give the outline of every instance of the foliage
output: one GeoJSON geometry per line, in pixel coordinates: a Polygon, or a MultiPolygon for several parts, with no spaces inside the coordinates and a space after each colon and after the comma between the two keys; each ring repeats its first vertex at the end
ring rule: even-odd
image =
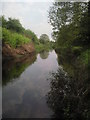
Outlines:
{"type": "Polygon", "coordinates": [[[2,27],[5,28],[6,28],[12,31],[20,33],[23,33],[24,29],[21,24],[19,20],[17,19],[8,18],[8,20],[6,20],[4,16],[1,16],[0,19],[2,19],[2,27]]]}
{"type": "Polygon", "coordinates": [[[63,59],[62,61],[69,58],[69,61],[77,61],[82,62],[82,65],[89,66],[88,61],[88,52],[90,44],[89,40],[90,40],[89,30],[90,22],[90,1],[88,2],[54,2],[52,6],[50,7],[49,14],[49,22],[53,27],[53,33],[52,35],[56,41],[56,45],[55,46],[56,52],[60,54],[63,59]]]}
{"type": "MultiPolygon", "coordinates": [[[[58,54],[58,63],[63,65],[63,68],[58,70],[57,72],[52,74],[51,83],[51,90],[48,94],[48,101],[47,101],[49,106],[54,112],[54,113],[53,117],[58,118],[70,120],[68,119],[78,120],[76,119],[89,120],[90,118],[89,110],[90,111],[88,106],[90,106],[89,97],[89,87],[88,82],[89,84],[89,78],[90,78],[88,74],[90,69],[90,63],[89,65],[90,60],[89,57],[90,53],[90,49],[87,47],[90,45],[89,42],[90,37],[88,27],[90,21],[90,1],[87,7],[87,4],[88,3],[78,3],[74,4],[72,11],[74,13],[70,22],[68,24],[64,24],[59,27],[58,32],[55,33],[57,34],[53,34],[56,36],[56,42],[57,46],[56,50],[58,54]],[[66,75],[64,72],[63,74],[63,69],[67,71],[66,75]],[[67,73],[68,73],[68,74],[71,78],[70,80],[67,75],[67,73]],[[83,9],[81,6],[79,5],[83,5],[83,9]],[[79,6],[77,7],[75,9],[75,6],[79,6]],[[78,18],[79,16],[79,21],[78,22],[78,18]],[[78,13],[79,15],[78,17],[77,15],[78,13]],[[89,8],[88,11],[87,8],[88,8],[89,8]],[[79,12],[76,11],[78,10],[79,12]],[[74,8],[74,12],[73,11],[74,8]]],[[[54,19],[53,24],[58,19],[59,20],[57,15],[56,13],[56,17],[57,19],[54,19]]],[[[54,12],[57,12],[56,8],[54,12]]],[[[63,22],[63,20],[61,16],[62,21],[60,22],[63,22]]],[[[62,13],[59,14],[63,15],[62,13]]],[[[53,27],[55,28],[54,24],[53,27]]],[[[52,13],[51,16],[53,16],[52,13]]],[[[65,7],[61,8],[62,9],[65,7]]],[[[52,11],[54,10],[53,8],[52,11]]]]}
{"type": "Polygon", "coordinates": [[[39,42],[39,41],[35,33],[28,29],[27,31],[23,26],[22,28],[22,25],[18,19],[7,18],[9,19],[7,21],[4,16],[1,16],[0,19],[2,22],[2,27],[7,29],[13,32],[15,32],[21,34],[25,36],[31,40],[33,41],[31,42],[35,42],[33,43],[38,44],[39,42]]]}
{"type": "Polygon", "coordinates": [[[50,43],[45,44],[39,43],[40,44],[35,44],[35,48],[37,53],[45,50],[49,50],[53,48],[52,47],[50,43]]]}
{"type": "Polygon", "coordinates": [[[23,33],[24,28],[22,26],[18,19],[14,19],[10,18],[9,19],[7,22],[7,29],[20,33],[23,33]]]}
{"type": "Polygon", "coordinates": [[[75,45],[82,46],[82,44],[85,45],[83,44],[87,45],[89,39],[88,34],[88,22],[90,18],[88,12],[88,7],[89,9],[88,3],[80,2],[56,2],[50,7],[49,14],[49,22],[53,27],[53,35],[55,39],[57,42],[58,46],[64,46],[62,47],[66,46],[67,48],[67,46],[71,47],[73,44],[73,46],[75,45]]]}
{"type": "Polygon", "coordinates": [[[2,27],[6,28],[7,26],[7,21],[4,16],[0,16],[0,20],[2,23],[2,27]]]}
{"type": "Polygon", "coordinates": [[[48,42],[49,42],[49,38],[48,35],[44,34],[43,33],[40,37],[40,43],[44,44],[48,42]]]}
{"type": "Polygon", "coordinates": [[[50,42],[49,43],[49,38],[46,34],[42,34],[40,37],[40,42],[39,40],[34,32],[33,32],[29,29],[27,29],[23,28],[19,20],[17,19],[8,18],[7,21],[4,16],[1,16],[0,19],[2,20],[3,36],[2,35],[3,42],[4,44],[4,42],[9,44],[13,47],[17,47],[21,45],[26,43],[33,42],[35,46],[37,52],[39,52],[43,50],[46,50],[52,47],[53,45],[54,47],[54,44],[50,42]]]}
{"type": "Polygon", "coordinates": [[[67,46],[72,47],[72,44],[74,40],[76,40],[79,33],[78,28],[75,27],[74,24],[69,24],[71,25],[66,25],[61,28],[60,29],[59,34],[58,32],[57,43],[59,46],[63,46],[64,48],[64,46],[69,47],[67,46]]]}
{"type": "Polygon", "coordinates": [[[82,53],[80,57],[80,58],[83,63],[84,64],[90,67],[90,58],[89,60],[90,53],[90,49],[87,50],[83,52],[82,53]]]}
{"type": "Polygon", "coordinates": [[[2,38],[2,28],[0,26],[0,41],[2,38]]]}
{"type": "Polygon", "coordinates": [[[51,47],[54,49],[55,48],[55,44],[57,44],[53,41],[51,41],[49,42],[51,47]]]}
{"type": "Polygon", "coordinates": [[[26,30],[24,30],[24,32],[25,36],[31,39],[33,43],[34,42],[36,44],[40,43],[39,42],[39,41],[35,33],[28,29],[26,30]]]}
{"type": "Polygon", "coordinates": [[[62,69],[64,68],[59,68],[54,74],[54,71],[51,75],[50,79],[50,86],[51,88],[47,95],[47,101],[48,105],[53,111],[53,116],[51,117],[58,118],[59,118],[63,120],[71,120],[69,119],[75,120],[79,120],[77,119],[84,120],[88,120],[90,119],[89,108],[90,104],[89,93],[89,86],[88,84],[89,80],[87,76],[88,76],[86,70],[83,75],[83,72],[84,68],[81,67],[81,69],[78,69],[74,68],[74,76],[69,77],[67,73],[62,69]]]}
{"type": "Polygon", "coordinates": [[[20,34],[16,33],[14,33],[10,31],[5,28],[3,28],[2,31],[2,37],[3,43],[7,43],[11,45],[13,47],[17,47],[21,45],[26,43],[30,43],[31,41],[31,39],[27,38],[24,36],[20,34]]]}

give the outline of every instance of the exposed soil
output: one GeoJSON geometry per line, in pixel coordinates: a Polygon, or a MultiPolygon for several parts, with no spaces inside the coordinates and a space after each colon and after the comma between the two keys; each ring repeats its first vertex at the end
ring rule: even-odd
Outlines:
{"type": "Polygon", "coordinates": [[[25,56],[31,54],[35,52],[35,49],[33,43],[29,43],[31,44],[25,44],[21,46],[16,48],[12,48],[9,44],[3,44],[2,48],[2,52],[3,58],[9,57],[7,58],[13,57],[11,58],[16,58],[20,56],[25,56]]]}

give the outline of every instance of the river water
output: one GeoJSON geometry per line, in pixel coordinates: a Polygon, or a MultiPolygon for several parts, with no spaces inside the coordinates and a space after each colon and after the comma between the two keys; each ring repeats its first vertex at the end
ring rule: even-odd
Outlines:
{"type": "Polygon", "coordinates": [[[89,107],[89,102],[88,97],[89,99],[88,92],[89,88],[88,84],[88,80],[84,69],[80,70],[76,68],[72,70],[71,62],[70,65],[69,65],[65,63],[65,68],[67,68],[70,74],[69,78],[68,75],[63,69],[62,65],[58,64],[58,60],[60,62],[57,55],[53,49],[52,51],[46,52],[48,51],[44,51],[38,54],[24,59],[24,60],[17,62],[17,60],[11,60],[3,61],[3,79],[2,84],[3,82],[2,96],[3,100],[2,107],[3,118],[58,118],[70,120],[69,119],[77,120],[79,119],[84,120],[88,120],[89,118],[89,110],[88,105],[89,107]],[[70,79],[70,76],[71,78],[75,72],[75,74],[74,79],[70,79]]]}
{"type": "MultiPolygon", "coordinates": [[[[54,50],[50,52],[42,52],[42,53],[37,55],[37,57],[33,64],[33,59],[32,62],[31,60],[32,64],[28,65],[25,69],[19,76],[15,77],[11,72],[15,72],[13,71],[17,70],[18,73],[19,72],[17,69],[19,68],[15,66],[15,70],[7,70],[10,68],[11,64],[12,63],[7,63],[10,65],[6,65],[3,74],[3,78],[4,80],[7,79],[8,76],[9,78],[4,84],[3,87],[3,117],[10,118],[8,117],[13,118],[48,118],[52,115],[52,111],[48,106],[46,100],[46,95],[50,89],[50,84],[48,80],[47,80],[49,77],[49,73],[53,71],[56,71],[58,67],[57,56],[54,50]],[[10,77],[9,76],[9,74],[12,74],[12,77],[10,77]],[[8,72],[7,74],[5,73],[8,72]]],[[[20,67],[21,67],[24,65],[22,64],[20,67]]]]}

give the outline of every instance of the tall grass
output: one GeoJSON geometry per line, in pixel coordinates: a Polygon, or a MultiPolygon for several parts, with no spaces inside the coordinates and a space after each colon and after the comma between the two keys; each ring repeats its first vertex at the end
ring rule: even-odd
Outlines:
{"type": "Polygon", "coordinates": [[[13,47],[15,48],[24,44],[32,42],[30,41],[32,40],[20,34],[12,32],[11,31],[6,29],[7,28],[2,28],[2,39],[3,43],[7,43],[13,47]]]}

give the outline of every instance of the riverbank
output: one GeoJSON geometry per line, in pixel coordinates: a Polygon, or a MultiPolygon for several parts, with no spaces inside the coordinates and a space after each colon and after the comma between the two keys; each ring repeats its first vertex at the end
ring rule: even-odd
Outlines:
{"type": "Polygon", "coordinates": [[[22,25],[19,20],[15,19],[9,18],[6,20],[4,16],[1,16],[0,19],[2,22],[2,27],[0,27],[0,31],[2,34],[0,37],[2,40],[2,46],[3,44],[2,49],[3,57],[8,57],[6,58],[13,57],[19,57],[24,55],[25,57],[27,54],[31,54],[35,52],[38,53],[44,50],[48,50],[48,52],[50,48],[51,49],[53,45],[53,42],[51,42],[48,36],[49,35],[43,34],[41,35],[43,39],[40,40],[34,32],[29,29],[25,29],[22,25]]]}
{"type": "Polygon", "coordinates": [[[12,47],[8,44],[3,44],[2,48],[2,52],[3,58],[14,58],[22,56],[26,55],[24,56],[31,54],[35,52],[35,49],[33,43],[29,43],[31,44],[25,44],[19,47],[15,48],[12,47]]]}
{"type": "Polygon", "coordinates": [[[52,42],[40,43],[39,39],[37,37],[33,38],[33,37],[31,39],[31,35],[32,37],[34,34],[33,32],[33,35],[30,33],[29,34],[29,38],[27,35],[26,37],[26,32],[23,36],[20,32],[19,34],[15,32],[12,32],[12,31],[5,28],[1,28],[0,29],[2,29],[2,53],[4,58],[11,58],[9,57],[14,58],[25,56],[27,56],[27,54],[31,54],[36,52],[37,53],[41,52],[41,51],[45,50],[49,51],[50,48],[51,50],[53,45],[52,42]],[[35,39],[34,41],[32,40],[35,39]]]}
{"type": "Polygon", "coordinates": [[[87,81],[88,81],[90,77],[89,78],[90,64],[90,58],[89,60],[90,51],[89,49],[75,48],[76,49],[72,48],[68,48],[68,49],[66,48],[62,48],[60,49],[61,48],[55,50],[58,56],[58,61],[59,65],[63,65],[64,70],[68,73],[71,78],[75,78],[75,76],[77,80],[81,81],[81,82],[86,80],[87,81]]]}

